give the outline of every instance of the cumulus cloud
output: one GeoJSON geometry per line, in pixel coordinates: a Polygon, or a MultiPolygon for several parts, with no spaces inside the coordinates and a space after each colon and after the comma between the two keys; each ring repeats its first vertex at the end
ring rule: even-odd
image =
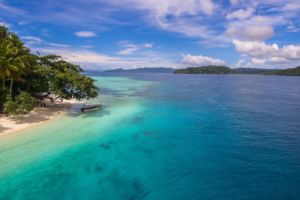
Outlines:
{"type": "MultiPolygon", "coordinates": [[[[228,13],[226,17],[229,21],[227,24],[227,27],[225,33],[227,36],[233,39],[248,40],[255,40],[264,41],[271,38],[275,35],[274,27],[278,26],[287,25],[291,21],[287,19],[292,17],[281,13],[273,14],[265,14],[264,11],[262,12],[259,6],[261,2],[253,2],[251,7],[248,3],[248,8],[244,9],[239,9],[232,12],[228,13]]],[[[265,3],[268,5],[268,2],[265,3]]]]}
{"type": "Polygon", "coordinates": [[[81,37],[88,38],[95,37],[98,35],[94,32],[90,31],[79,31],[74,33],[77,37],[81,37]]]}
{"type": "Polygon", "coordinates": [[[214,65],[225,65],[225,61],[224,61],[220,59],[206,56],[200,55],[196,55],[196,56],[188,54],[186,55],[184,55],[182,59],[182,62],[189,65],[195,65],[193,66],[199,65],[197,66],[214,65]]]}
{"type": "Polygon", "coordinates": [[[255,9],[253,8],[248,8],[246,9],[240,9],[235,11],[228,14],[227,14],[226,18],[230,20],[237,19],[246,19],[252,16],[255,11],[255,9]]]}
{"type": "Polygon", "coordinates": [[[267,66],[268,65],[280,67],[290,67],[300,62],[300,45],[285,45],[281,47],[277,44],[276,43],[272,44],[268,44],[264,42],[258,41],[246,41],[234,40],[233,43],[237,51],[247,56],[253,65],[263,65],[267,66]]]}
{"type": "MultiPolygon", "coordinates": [[[[274,26],[284,25],[284,24],[288,23],[284,16],[274,16],[250,15],[246,18],[242,18],[231,21],[227,24],[227,28],[226,29],[225,34],[231,38],[235,39],[246,40],[255,40],[264,41],[271,38],[275,35],[274,26]]],[[[232,17],[231,15],[228,16],[232,17]]]]}
{"type": "Polygon", "coordinates": [[[256,40],[263,41],[270,38],[275,34],[272,26],[251,26],[235,25],[231,25],[227,28],[226,33],[226,34],[232,38],[246,40],[256,40]]]}

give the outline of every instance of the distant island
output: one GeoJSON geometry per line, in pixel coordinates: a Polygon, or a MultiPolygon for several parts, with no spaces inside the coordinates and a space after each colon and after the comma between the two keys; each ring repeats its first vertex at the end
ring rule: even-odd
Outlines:
{"type": "Polygon", "coordinates": [[[166,68],[162,67],[154,68],[145,67],[145,68],[126,69],[121,68],[109,70],[103,71],[105,73],[172,73],[176,70],[172,68],[166,68]]]}
{"type": "Polygon", "coordinates": [[[234,69],[224,66],[218,66],[208,65],[210,66],[195,67],[191,67],[183,69],[178,69],[173,72],[176,74],[243,74],[264,75],[277,75],[296,76],[300,76],[300,65],[299,67],[284,69],[268,69],[248,68],[234,68],[234,69]]]}
{"type": "Polygon", "coordinates": [[[296,76],[300,76],[300,66],[294,68],[282,69],[272,69],[250,68],[230,68],[226,66],[222,66],[208,65],[209,66],[194,67],[190,67],[181,69],[167,68],[162,67],[154,68],[147,67],[143,68],[125,69],[121,68],[103,71],[103,73],[164,73],[185,74],[239,74],[260,75],[277,75],[296,76]]]}

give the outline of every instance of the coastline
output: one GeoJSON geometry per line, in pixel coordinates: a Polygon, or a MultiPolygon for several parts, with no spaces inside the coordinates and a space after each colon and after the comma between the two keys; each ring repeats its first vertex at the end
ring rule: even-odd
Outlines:
{"type": "Polygon", "coordinates": [[[16,133],[41,124],[46,123],[52,120],[64,115],[68,113],[68,112],[72,106],[80,102],[76,100],[71,99],[73,100],[65,100],[62,102],[48,103],[46,108],[37,107],[32,111],[29,114],[20,116],[12,117],[8,117],[3,115],[1,116],[0,114],[0,138],[4,136],[11,135],[16,133]]]}

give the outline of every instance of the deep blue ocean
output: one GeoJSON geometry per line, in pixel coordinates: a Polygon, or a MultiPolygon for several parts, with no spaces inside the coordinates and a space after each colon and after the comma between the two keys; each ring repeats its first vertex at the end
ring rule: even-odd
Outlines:
{"type": "Polygon", "coordinates": [[[292,199],[300,199],[300,78],[281,76],[211,75],[138,74],[107,74],[94,77],[101,88],[101,93],[104,97],[92,101],[104,103],[104,108],[98,112],[75,116],[69,116],[18,135],[24,139],[7,138],[8,142],[0,140],[0,199],[100,199],[133,200],[137,199],[154,200],[174,200],[243,199],[247,200],[292,199]]]}

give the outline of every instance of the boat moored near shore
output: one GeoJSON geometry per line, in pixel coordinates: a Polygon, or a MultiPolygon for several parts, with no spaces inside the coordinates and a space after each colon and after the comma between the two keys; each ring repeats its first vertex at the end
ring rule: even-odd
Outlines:
{"type": "Polygon", "coordinates": [[[85,105],[81,108],[81,112],[88,112],[98,110],[103,106],[100,104],[83,104],[85,105]]]}

